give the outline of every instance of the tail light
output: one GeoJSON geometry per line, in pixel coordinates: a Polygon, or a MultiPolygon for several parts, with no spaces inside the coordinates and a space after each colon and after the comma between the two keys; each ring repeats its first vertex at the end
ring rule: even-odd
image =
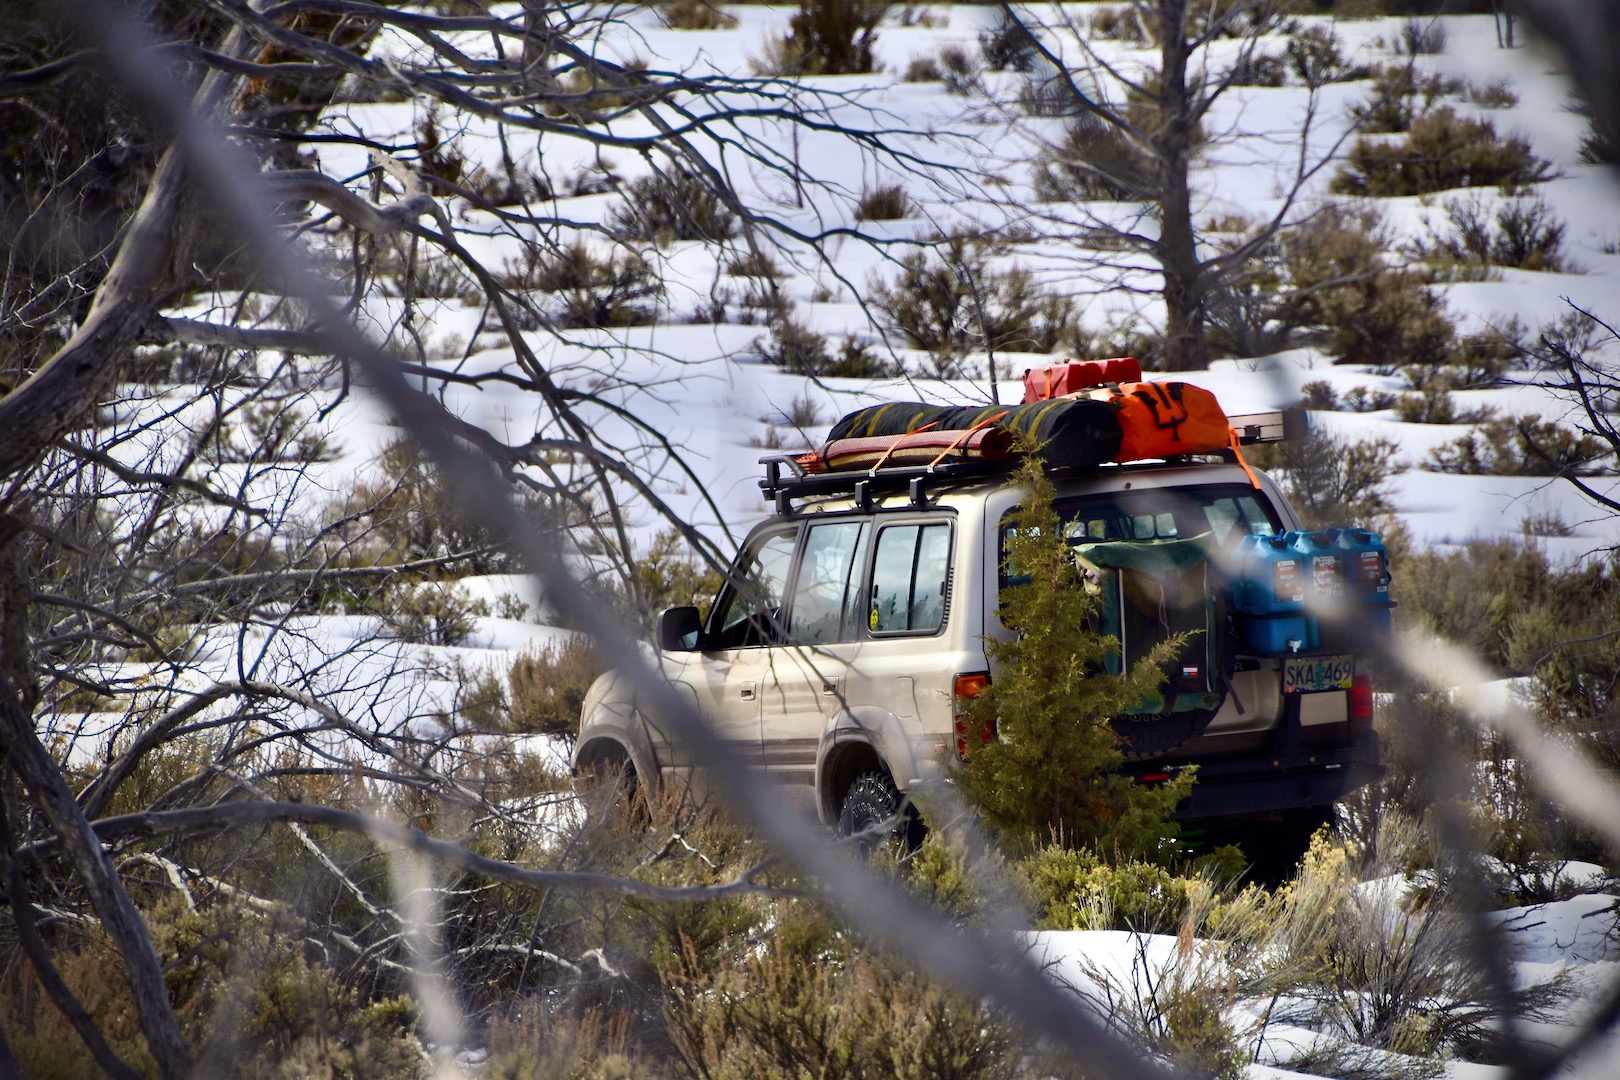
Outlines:
{"type": "Polygon", "coordinates": [[[1349,693],[1349,718],[1352,723],[1363,724],[1371,723],[1374,713],[1374,696],[1371,679],[1367,676],[1362,675],[1354,677],[1349,693]]]}
{"type": "MultiPolygon", "coordinates": [[[[978,697],[989,685],[990,679],[988,672],[957,674],[953,681],[953,716],[956,756],[959,761],[966,759],[970,732],[970,720],[965,714],[968,702],[978,697]]],[[[980,745],[989,744],[996,736],[994,720],[986,720],[978,733],[980,745]]]]}

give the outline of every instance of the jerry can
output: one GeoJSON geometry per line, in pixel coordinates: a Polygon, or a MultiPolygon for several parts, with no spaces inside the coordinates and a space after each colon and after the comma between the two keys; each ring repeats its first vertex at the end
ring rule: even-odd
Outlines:
{"type": "Polygon", "coordinates": [[[1363,528],[1350,527],[1336,530],[1335,544],[1339,551],[1347,606],[1352,610],[1343,638],[1348,646],[1366,646],[1387,639],[1391,629],[1391,610],[1394,605],[1389,593],[1390,579],[1387,552],[1378,534],[1363,528]]]}
{"type": "Polygon", "coordinates": [[[1290,534],[1255,534],[1244,537],[1234,552],[1235,572],[1232,581],[1233,600],[1241,652],[1257,655],[1283,655],[1308,647],[1309,631],[1305,605],[1305,573],[1302,557],[1293,549],[1290,534]]]}

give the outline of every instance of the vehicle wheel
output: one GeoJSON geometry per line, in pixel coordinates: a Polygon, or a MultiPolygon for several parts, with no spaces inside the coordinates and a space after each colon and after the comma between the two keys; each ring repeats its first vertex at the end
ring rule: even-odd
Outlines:
{"type": "Polygon", "coordinates": [[[893,841],[905,852],[915,851],[922,841],[923,827],[914,807],[899,791],[887,772],[873,771],[857,777],[846,792],[841,808],[839,830],[840,836],[853,836],[871,831],[861,842],[861,850],[867,854],[886,841],[893,841]],[[891,820],[895,822],[886,833],[871,830],[891,820]]]}
{"type": "Polygon", "coordinates": [[[646,796],[633,763],[627,756],[620,754],[604,754],[580,770],[578,787],[591,817],[603,819],[623,816],[638,824],[646,824],[651,818],[646,796]]]}
{"type": "Polygon", "coordinates": [[[1316,830],[1334,823],[1334,810],[1330,805],[1286,810],[1266,818],[1245,818],[1208,823],[1205,844],[1211,848],[1225,844],[1234,844],[1242,850],[1249,865],[1243,880],[1274,888],[1293,878],[1316,830]]]}

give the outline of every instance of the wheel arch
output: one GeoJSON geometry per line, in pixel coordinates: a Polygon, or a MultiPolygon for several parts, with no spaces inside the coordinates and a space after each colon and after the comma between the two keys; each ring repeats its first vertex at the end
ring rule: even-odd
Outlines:
{"type": "Polygon", "coordinates": [[[657,760],[645,735],[645,724],[634,710],[625,711],[603,707],[593,711],[582,724],[579,739],[571,754],[571,766],[576,775],[609,761],[629,760],[639,779],[651,789],[659,784],[660,774],[657,760]]]}
{"type": "Polygon", "coordinates": [[[818,770],[818,811],[824,823],[835,824],[839,821],[843,802],[851,786],[858,777],[873,771],[883,771],[893,777],[893,771],[876,746],[862,734],[843,731],[824,748],[818,770]]]}

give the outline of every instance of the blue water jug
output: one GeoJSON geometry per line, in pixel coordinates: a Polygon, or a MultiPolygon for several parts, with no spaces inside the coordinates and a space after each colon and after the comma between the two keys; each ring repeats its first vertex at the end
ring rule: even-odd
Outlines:
{"type": "Polygon", "coordinates": [[[1294,551],[1287,535],[1256,534],[1243,537],[1234,552],[1235,569],[1232,586],[1240,650],[1253,655],[1283,655],[1308,647],[1309,631],[1305,607],[1305,583],[1301,557],[1294,551]]]}
{"type": "Polygon", "coordinates": [[[1355,633],[1353,626],[1355,615],[1346,592],[1342,553],[1338,545],[1338,529],[1317,531],[1291,531],[1283,534],[1292,550],[1301,561],[1301,570],[1304,581],[1307,640],[1308,649],[1333,649],[1348,648],[1355,633]]]}
{"type": "Polygon", "coordinates": [[[1346,640],[1351,647],[1365,647],[1387,641],[1391,628],[1391,610],[1394,605],[1389,593],[1390,579],[1387,552],[1378,534],[1363,528],[1352,527],[1336,530],[1336,545],[1340,552],[1346,594],[1354,610],[1346,640]]]}

